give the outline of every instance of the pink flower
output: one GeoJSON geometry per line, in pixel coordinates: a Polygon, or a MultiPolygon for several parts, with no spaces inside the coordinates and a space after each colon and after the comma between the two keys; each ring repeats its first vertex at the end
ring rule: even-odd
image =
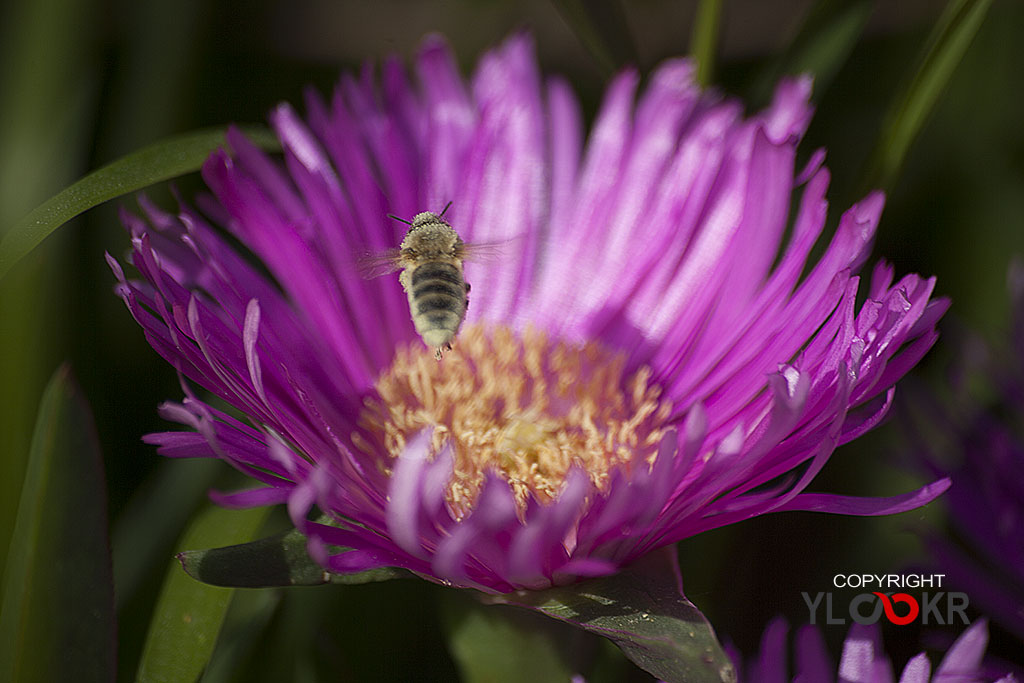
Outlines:
{"type": "Polygon", "coordinates": [[[256,489],[218,497],[224,505],[247,506],[287,502],[294,522],[309,538],[311,554],[333,572],[351,572],[387,565],[405,567],[432,580],[494,592],[540,588],[613,572],[646,552],[703,531],[776,510],[811,510],[861,515],[900,512],[927,503],[947,487],[945,480],[892,500],[803,493],[835,448],[874,427],[890,407],[895,383],[933,344],[946,301],[930,299],[935,281],[877,266],[864,303],[857,307],[858,277],[882,209],[883,196],[874,192],[845,213],[821,258],[808,266],[808,254],[825,227],[828,175],[821,152],[796,173],[796,146],[811,117],[809,78],[783,82],[769,110],[744,119],[739,103],[700,90],[685,59],[663,63],[639,96],[637,74],[627,70],[612,81],[588,139],[576,100],[564,80],[542,80],[528,37],[516,36],[483,57],[470,81],[462,80],[444,43],[429,39],[415,60],[413,79],[396,60],[343,79],[328,105],[310,93],[305,122],[286,104],[270,117],[284,148],[284,164],[271,159],[234,130],[202,170],[213,195],[172,217],[141,200],[148,220],[125,216],[141,281],[128,280],[112,259],[121,295],[155,348],[187,378],[246,416],[243,421],[194,396],[162,407],[163,416],[193,429],[147,436],[168,457],[220,457],[260,482],[256,489]],[[465,241],[504,244],[500,258],[464,264],[472,303],[453,349],[440,362],[415,334],[405,293],[395,276],[364,281],[354,264],[360,253],[398,247],[406,226],[387,217],[439,211],[451,200],[446,218],[465,241]],[[261,263],[249,258],[212,225],[222,226],[261,263]],[[330,525],[307,520],[313,506],[331,517],[330,525]],[[790,218],[790,202],[799,186],[799,210],[790,218]]]}

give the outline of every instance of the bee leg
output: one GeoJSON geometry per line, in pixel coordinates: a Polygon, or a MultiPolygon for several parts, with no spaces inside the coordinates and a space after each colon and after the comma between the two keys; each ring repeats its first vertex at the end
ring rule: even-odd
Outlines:
{"type": "Polygon", "coordinates": [[[442,347],[439,347],[435,349],[435,359],[439,361],[443,358],[442,357],[443,352],[442,347]]]}
{"type": "Polygon", "coordinates": [[[465,294],[465,307],[464,305],[465,310],[468,310],[469,302],[469,293],[471,288],[469,282],[464,282],[465,294]]]}

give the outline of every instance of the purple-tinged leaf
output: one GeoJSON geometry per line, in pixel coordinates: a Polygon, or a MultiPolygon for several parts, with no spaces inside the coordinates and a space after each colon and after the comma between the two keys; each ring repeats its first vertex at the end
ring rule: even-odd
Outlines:
{"type": "Polygon", "coordinates": [[[610,639],[635,663],[649,673],[669,683],[731,682],[736,680],[736,672],[703,614],[683,595],[674,546],[650,554],[620,573],[568,586],[538,591],[523,591],[484,597],[485,602],[522,606],[610,639]]]}

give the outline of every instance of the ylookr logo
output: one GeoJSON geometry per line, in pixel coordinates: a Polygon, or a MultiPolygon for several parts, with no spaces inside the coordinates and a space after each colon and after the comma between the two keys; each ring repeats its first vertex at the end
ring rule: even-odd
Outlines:
{"type": "MultiPolygon", "coordinates": [[[[917,593],[870,590],[854,596],[849,602],[847,611],[850,619],[859,624],[876,624],[882,617],[896,625],[906,625],[918,619],[924,624],[935,624],[942,625],[955,623],[970,624],[965,610],[969,604],[967,593],[928,590],[917,593]]],[[[883,575],[865,574],[839,574],[833,577],[833,583],[836,588],[898,588],[905,589],[930,588],[941,588],[944,574],[923,575],[919,574],[887,574],[883,575]]],[[[837,615],[832,591],[816,593],[813,597],[809,592],[802,592],[802,596],[810,611],[810,624],[818,624],[823,612],[825,625],[843,625],[848,623],[847,618],[841,613],[837,615]]]]}

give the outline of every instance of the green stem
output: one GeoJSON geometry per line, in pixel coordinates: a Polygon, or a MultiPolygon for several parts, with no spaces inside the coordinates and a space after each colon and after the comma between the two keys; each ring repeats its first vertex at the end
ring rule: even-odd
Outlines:
{"type": "Polygon", "coordinates": [[[691,53],[697,64],[697,81],[703,86],[709,85],[713,79],[716,53],[717,53],[722,4],[721,0],[701,0],[697,8],[691,44],[691,53]]]}

